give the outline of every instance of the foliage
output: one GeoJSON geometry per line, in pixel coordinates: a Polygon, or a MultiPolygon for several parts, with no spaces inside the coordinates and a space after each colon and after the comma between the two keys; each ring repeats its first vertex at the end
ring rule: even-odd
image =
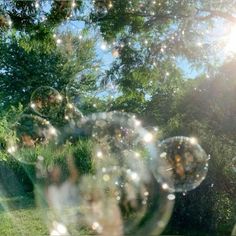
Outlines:
{"type": "MultiPolygon", "coordinates": [[[[158,93],[149,104],[153,106],[147,108],[157,111],[152,113],[151,121],[159,124],[163,131],[163,138],[175,135],[193,136],[198,138],[200,143],[206,151],[212,156],[209,165],[209,172],[206,179],[199,188],[186,194],[186,196],[178,196],[177,202],[171,224],[172,229],[175,229],[174,233],[188,234],[194,228],[204,227],[204,231],[216,235],[229,234],[235,222],[235,212],[236,210],[234,202],[236,189],[235,188],[235,173],[232,166],[232,160],[235,155],[236,147],[234,144],[235,136],[235,120],[233,115],[235,112],[235,92],[235,77],[232,73],[233,64],[235,67],[235,61],[232,61],[219,70],[215,77],[207,80],[200,78],[194,81],[185,81],[185,86],[179,87],[184,90],[180,92],[181,96],[177,96],[174,100],[171,100],[171,88],[168,89],[169,93],[164,96],[165,100],[160,100],[158,93]],[[187,229],[186,224],[192,228],[187,229]],[[163,106],[167,105],[168,110],[163,106]]],[[[174,87],[174,82],[170,84],[174,87]]]]}
{"type": "MultiPolygon", "coordinates": [[[[48,9],[45,4],[49,1],[39,1],[40,7],[37,7],[34,1],[12,1],[0,3],[0,84],[1,90],[0,94],[1,104],[0,138],[1,150],[0,155],[1,165],[10,172],[19,177],[21,185],[27,186],[27,191],[32,191],[32,182],[35,176],[35,171],[32,166],[19,164],[6,153],[6,141],[14,135],[10,125],[15,122],[22,112],[29,114],[34,113],[28,106],[33,91],[40,86],[51,86],[68,97],[64,102],[74,101],[85,114],[107,110],[119,110],[135,113],[143,120],[145,126],[160,126],[162,139],[175,135],[196,136],[203,147],[211,156],[208,176],[200,187],[184,196],[177,195],[175,210],[167,232],[188,235],[199,235],[199,229],[204,232],[200,235],[229,235],[235,221],[235,173],[232,169],[231,161],[236,151],[235,141],[236,137],[235,103],[236,95],[235,59],[220,68],[214,67],[211,48],[215,41],[206,39],[204,33],[212,27],[223,22],[235,22],[235,1],[229,0],[207,1],[203,0],[159,1],[118,0],[108,1],[76,1],[76,6],[72,7],[72,1],[61,1],[50,1],[48,9]],[[100,63],[96,57],[95,38],[89,38],[91,28],[95,28],[108,43],[116,42],[114,48],[119,55],[102,79],[105,83],[114,82],[119,90],[112,99],[103,99],[102,95],[95,96],[95,92],[101,85],[101,74],[96,70],[100,63]],[[177,61],[186,59],[196,67],[200,66],[209,69],[213,69],[211,79],[205,73],[192,81],[184,78],[177,61]],[[72,32],[61,31],[57,28],[66,20],[68,24],[74,21],[85,23],[85,29],[82,33],[82,39],[72,32]],[[32,179],[27,178],[26,172],[32,179]],[[18,107],[19,102],[23,105],[18,107]]],[[[65,143],[59,147],[41,146],[28,153],[30,158],[37,158],[39,154],[46,157],[47,167],[56,161],[64,165],[66,154],[74,153],[80,173],[93,172],[90,148],[92,144],[89,140],[80,139],[65,143]]],[[[28,150],[23,150],[25,156],[28,150]]]]}
{"type": "MultiPolygon", "coordinates": [[[[66,159],[71,155],[74,159],[75,164],[80,174],[93,173],[94,169],[91,150],[92,150],[92,144],[93,145],[91,141],[86,139],[77,139],[72,142],[74,143],[67,142],[56,147],[52,145],[44,146],[39,146],[36,149],[32,150],[34,153],[30,153],[32,159],[35,158],[36,160],[39,155],[44,157],[44,164],[45,168],[47,168],[54,165],[55,163],[60,164],[64,169],[67,165],[66,164],[66,159]]],[[[27,152],[26,148],[25,151],[27,152]]]]}
{"type": "Polygon", "coordinates": [[[0,65],[2,69],[0,73],[0,86],[4,87],[0,94],[2,100],[1,107],[8,108],[12,105],[17,105],[20,103],[25,106],[30,100],[30,96],[35,89],[41,86],[50,86],[60,91],[66,88],[68,83],[72,83],[75,79],[78,72],[90,68],[93,62],[93,40],[88,39],[82,41],[72,34],[69,34],[62,37],[65,42],[65,46],[57,48],[55,42],[51,46],[49,51],[45,51],[42,45],[39,44],[37,48],[28,49],[22,45],[21,40],[18,36],[4,37],[0,40],[0,50],[1,52],[0,65]]]}
{"type": "Polygon", "coordinates": [[[41,1],[37,2],[33,1],[19,1],[11,0],[6,3],[5,2],[1,3],[0,8],[3,13],[7,13],[10,17],[12,22],[11,25],[16,29],[21,31],[25,31],[39,37],[40,39],[40,34],[47,29],[51,30],[58,25],[64,20],[69,17],[73,10],[76,11],[80,9],[81,5],[81,0],[74,1],[75,4],[72,9],[72,5],[73,1],[53,1],[49,3],[50,7],[46,7],[47,1],[41,1]],[[45,18],[41,16],[45,14],[45,18]]]}

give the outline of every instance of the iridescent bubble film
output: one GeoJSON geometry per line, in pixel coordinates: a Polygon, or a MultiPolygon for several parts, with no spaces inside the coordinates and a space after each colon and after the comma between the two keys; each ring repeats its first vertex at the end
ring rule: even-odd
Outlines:
{"type": "MultiPolygon", "coordinates": [[[[209,158],[205,152],[198,143],[196,139],[187,137],[177,136],[165,140],[158,144],[158,158],[167,161],[168,165],[166,172],[172,176],[173,181],[174,182],[164,186],[175,192],[183,192],[188,191],[194,189],[201,184],[201,182],[205,179],[208,169],[208,162],[209,158]]],[[[158,181],[162,182],[162,178],[160,178],[160,175],[157,176],[154,163],[153,168],[153,172],[157,177],[158,181]]]]}

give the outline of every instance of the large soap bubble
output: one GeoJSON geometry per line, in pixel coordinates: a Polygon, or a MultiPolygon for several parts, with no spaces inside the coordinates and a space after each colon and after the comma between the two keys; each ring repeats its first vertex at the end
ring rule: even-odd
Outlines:
{"type": "MultiPolygon", "coordinates": [[[[71,135],[75,138],[72,145],[67,143],[61,145],[60,149],[61,158],[54,159],[50,159],[50,155],[42,156],[37,164],[39,180],[41,190],[37,197],[44,196],[44,201],[40,200],[40,204],[45,203],[49,206],[48,219],[51,235],[58,233],[60,235],[86,235],[90,234],[107,235],[124,235],[128,234],[135,235],[153,234],[158,235],[162,232],[169,219],[171,214],[175,196],[156,181],[149,168],[148,162],[156,155],[156,148],[152,134],[143,128],[140,122],[133,116],[124,113],[114,112],[110,113],[100,113],[85,117],[77,122],[77,128],[71,129],[71,135]]],[[[166,170],[165,160],[159,159],[160,171],[159,175],[162,175],[161,170],[166,170]]],[[[167,174],[166,181],[171,182],[167,174]]]]}
{"type": "MultiPolygon", "coordinates": [[[[166,172],[171,173],[173,180],[173,185],[171,184],[166,185],[166,187],[173,191],[178,192],[183,192],[191,190],[195,188],[200,185],[205,178],[208,170],[208,156],[194,138],[189,138],[180,136],[176,137],[169,138],[165,140],[158,144],[158,157],[162,159],[167,161],[168,165],[166,172]]],[[[157,177],[159,181],[163,181],[159,174],[156,174],[155,165],[154,163],[153,168],[153,172],[157,177]]]]}
{"type": "Polygon", "coordinates": [[[63,99],[62,95],[55,89],[51,87],[46,86],[42,86],[37,89],[32,93],[30,106],[33,109],[40,115],[44,116],[45,117],[54,117],[58,115],[58,113],[60,113],[62,109],[62,105],[63,99]]]}
{"type": "Polygon", "coordinates": [[[16,123],[14,127],[16,135],[14,139],[8,141],[8,152],[14,156],[18,160],[25,163],[35,163],[37,160],[36,150],[40,148],[44,149],[44,147],[50,144],[56,144],[58,136],[58,131],[51,125],[49,121],[38,116],[32,115],[22,115],[16,123]]]}

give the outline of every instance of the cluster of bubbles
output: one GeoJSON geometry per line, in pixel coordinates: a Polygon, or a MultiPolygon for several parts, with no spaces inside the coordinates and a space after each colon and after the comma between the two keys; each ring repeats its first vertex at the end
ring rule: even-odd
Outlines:
{"type": "Polygon", "coordinates": [[[133,115],[122,112],[112,112],[96,113],[84,116],[55,89],[48,87],[40,87],[32,94],[30,105],[35,114],[23,114],[15,125],[16,139],[9,142],[8,151],[19,161],[30,164],[35,164],[38,181],[36,195],[40,206],[46,210],[51,235],[75,235],[82,234],[121,235],[131,234],[136,235],[152,234],[159,235],[164,229],[171,215],[175,197],[174,192],[185,192],[196,188],[204,179],[207,173],[208,157],[204,151],[197,143],[195,139],[184,137],[176,137],[157,142],[158,128],[149,129],[143,127],[141,122],[133,115]],[[58,116],[64,119],[60,125],[57,121],[58,116]]]}

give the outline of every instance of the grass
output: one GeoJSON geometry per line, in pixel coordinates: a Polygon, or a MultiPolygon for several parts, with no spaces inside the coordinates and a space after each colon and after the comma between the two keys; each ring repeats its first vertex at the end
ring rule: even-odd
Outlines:
{"type": "MultiPolygon", "coordinates": [[[[23,196],[25,197],[5,198],[0,198],[0,235],[3,236],[48,236],[49,232],[46,223],[42,220],[46,218],[45,217],[45,209],[39,209],[35,207],[34,202],[32,196],[23,196]]],[[[89,235],[85,233],[87,231],[80,231],[81,235],[89,235]]]]}
{"type": "Polygon", "coordinates": [[[49,235],[46,224],[43,221],[43,210],[38,209],[34,206],[32,198],[28,197],[19,197],[15,198],[0,198],[0,236],[40,236],[49,235]]]}
{"type": "Polygon", "coordinates": [[[27,236],[39,236],[48,235],[48,231],[46,226],[43,223],[41,219],[40,212],[35,209],[23,209],[19,210],[5,212],[0,213],[0,235],[5,236],[20,236],[18,235],[27,236]]]}
{"type": "MultiPolygon", "coordinates": [[[[35,206],[34,201],[32,196],[25,196],[21,197],[8,198],[0,197],[0,236],[48,236],[49,234],[48,228],[46,222],[42,221],[45,219],[46,215],[45,213],[46,209],[40,209],[35,206]]],[[[191,232],[191,234],[187,233],[188,234],[178,234],[178,236],[182,235],[189,236],[189,235],[194,236],[205,235],[209,236],[210,235],[198,232],[191,232]]],[[[80,235],[89,235],[84,232],[87,232],[82,230],[80,235]]],[[[169,234],[163,234],[163,236],[169,236],[169,234]]],[[[173,234],[170,236],[174,236],[173,234]]]]}
{"type": "MultiPolygon", "coordinates": [[[[32,195],[28,196],[23,196],[8,198],[4,197],[0,197],[0,236],[49,236],[48,224],[42,219],[46,219],[46,215],[48,211],[48,208],[43,209],[36,208],[32,195]]],[[[80,235],[84,236],[91,235],[87,230],[81,228],[80,235]]],[[[71,231],[71,235],[78,235],[78,231],[75,232],[71,231]]]]}

